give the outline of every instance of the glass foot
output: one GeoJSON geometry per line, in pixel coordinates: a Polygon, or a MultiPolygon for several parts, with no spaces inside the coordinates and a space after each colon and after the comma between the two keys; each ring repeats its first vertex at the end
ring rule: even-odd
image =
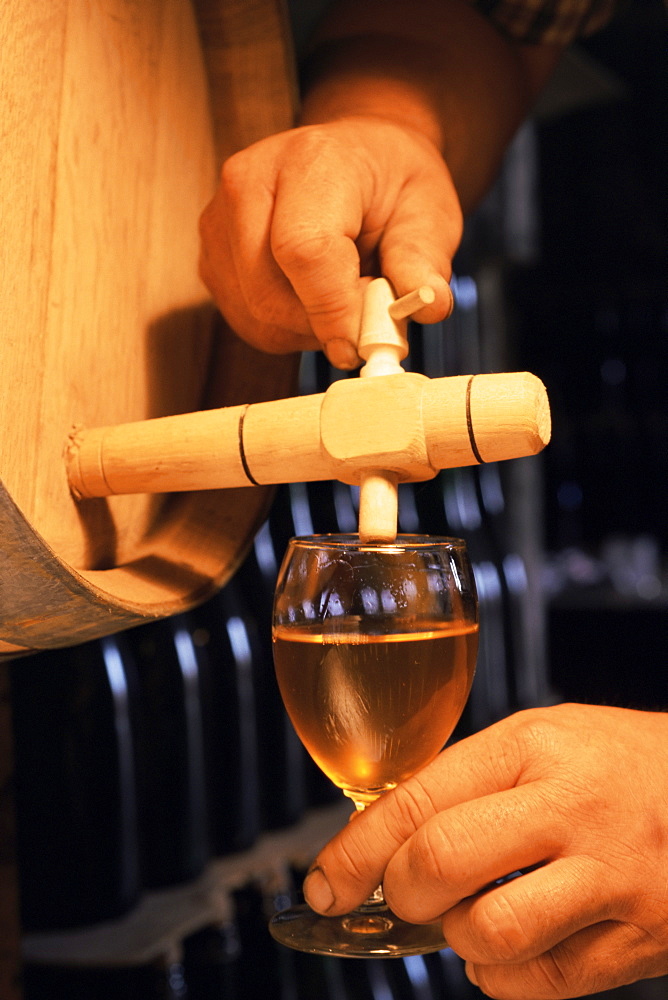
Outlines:
{"type": "Polygon", "coordinates": [[[304,903],[277,913],[270,921],[269,928],[272,938],[284,945],[307,953],[352,958],[387,958],[430,953],[447,947],[439,923],[415,925],[402,921],[385,906],[377,908],[365,907],[350,914],[337,917],[325,917],[314,912],[304,903]]]}

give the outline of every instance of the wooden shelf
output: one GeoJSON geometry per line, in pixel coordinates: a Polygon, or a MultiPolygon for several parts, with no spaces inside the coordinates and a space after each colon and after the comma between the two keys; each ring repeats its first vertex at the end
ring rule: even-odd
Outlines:
{"type": "Polygon", "coordinates": [[[344,800],[336,805],[309,811],[300,823],[287,829],[263,835],[250,850],[213,861],[198,880],[156,892],[146,893],[135,908],[121,919],[75,930],[29,934],[24,937],[22,947],[24,961],[73,966],[131,966],[148,963],[177,949],[184,938],[204,927],[229,920],[232,914],[231,892],[256,879],[278,895],[288,884],[288,866],[307,867],[322,845],[346,823],[353,809],[349,802],[344,800]]]}

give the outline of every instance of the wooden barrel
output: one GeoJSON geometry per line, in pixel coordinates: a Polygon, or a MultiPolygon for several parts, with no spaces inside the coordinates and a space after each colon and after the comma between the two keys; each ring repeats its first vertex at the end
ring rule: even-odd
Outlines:
{"type": "Polygon", "coordinates": [[[228,154],[293,122],[294,94],[290,50],[278,0],[140,0],[50,0],[49,4],[4,0],[0,14],[2,119],[0,221],[2,276],[0,303],[0,652],[6,659],[31,650],[74,644],[188,608],[207,597],[236,571],[272,498],[265,488],[243,488],[156,497],[137,495],[74,502],[69,490],[62,453],[75,426],[98,426],[291,395],[294,385],[296,359],[264,356],[239,341],[216,313],[197,274],[199,214],[214,190],[218,164],[228,154]]]}

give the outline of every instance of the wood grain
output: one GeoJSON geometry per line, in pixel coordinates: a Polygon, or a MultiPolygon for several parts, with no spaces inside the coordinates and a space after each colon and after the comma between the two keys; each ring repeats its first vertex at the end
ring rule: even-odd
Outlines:
{"type": "Polygon", "coordinates": [[[210,305],[197,273],[199,215],[214,189],[220,157],[291,123],[294,112],[294,82],[281,5],[273,0],[165,4],[162,0],[57,0],[43,5],[6,0],[0,13],[0,86],[3,96],[2,186],[0,205],[3,287],[0,299],[3,446],[0,461],[4,517],[16,534],[3,537],[6,558],[0,561],[0,589],[6,600],[0,616],[0,653],[71,643],[190,606],[222,584],[236,568],[264,515],[272,494],[264,489],[185,498],[125,496],[76,504],[70,493],[62,454],[72,427],[136,421],[190,410],[286,396],[294,390],[295,359],[268,359],[237,341],[210,305]],[[19,574],[9,559],[25,546],[19,574]],[[28,552],[34,553],[34,588],[30,584],[28,552]]]}

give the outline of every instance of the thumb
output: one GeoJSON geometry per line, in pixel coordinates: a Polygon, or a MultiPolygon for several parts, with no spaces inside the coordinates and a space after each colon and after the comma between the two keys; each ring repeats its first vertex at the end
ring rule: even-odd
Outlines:
{"type": "Polygon", "coordinates": [[[439,812],[456,805],[513,787],[522,779],[523,755],[513,733],[514,722],[505,720],[448,748],[418,773],[382,796],[350,821],[320,852],[305,880],[304,892],[309,905],[318,912],[330,915],[341,914],[360,904],[382,882],[387,865],[402,845],[439,812]]]}
{"type": "Polygon", "coordinates": [[[436,812],[428,791],[415,776],[367,807],[363,813],[353,814],[349,823],[320,853],[306,876],[303,889],[308,904],[317,912],[329,915],[344,913],[363,902],[382,881],[386,865],[399,848],[422,824],[436,812]]]}
{"type": "Polygon", "coordinates": [[[413,316],[420,323],[436,323],[448,317],[455,304],[448,282],[452,272],[452,261],[461,240],[463,222],[459,202],[445,165],[440,161],[426,161],[419,175],[407,183],[398,198],[381,240],[379,251],[382,272],[392,283],[399,297],[426,284],[436,292],[434,303],[425,307],[413,316]]]}

